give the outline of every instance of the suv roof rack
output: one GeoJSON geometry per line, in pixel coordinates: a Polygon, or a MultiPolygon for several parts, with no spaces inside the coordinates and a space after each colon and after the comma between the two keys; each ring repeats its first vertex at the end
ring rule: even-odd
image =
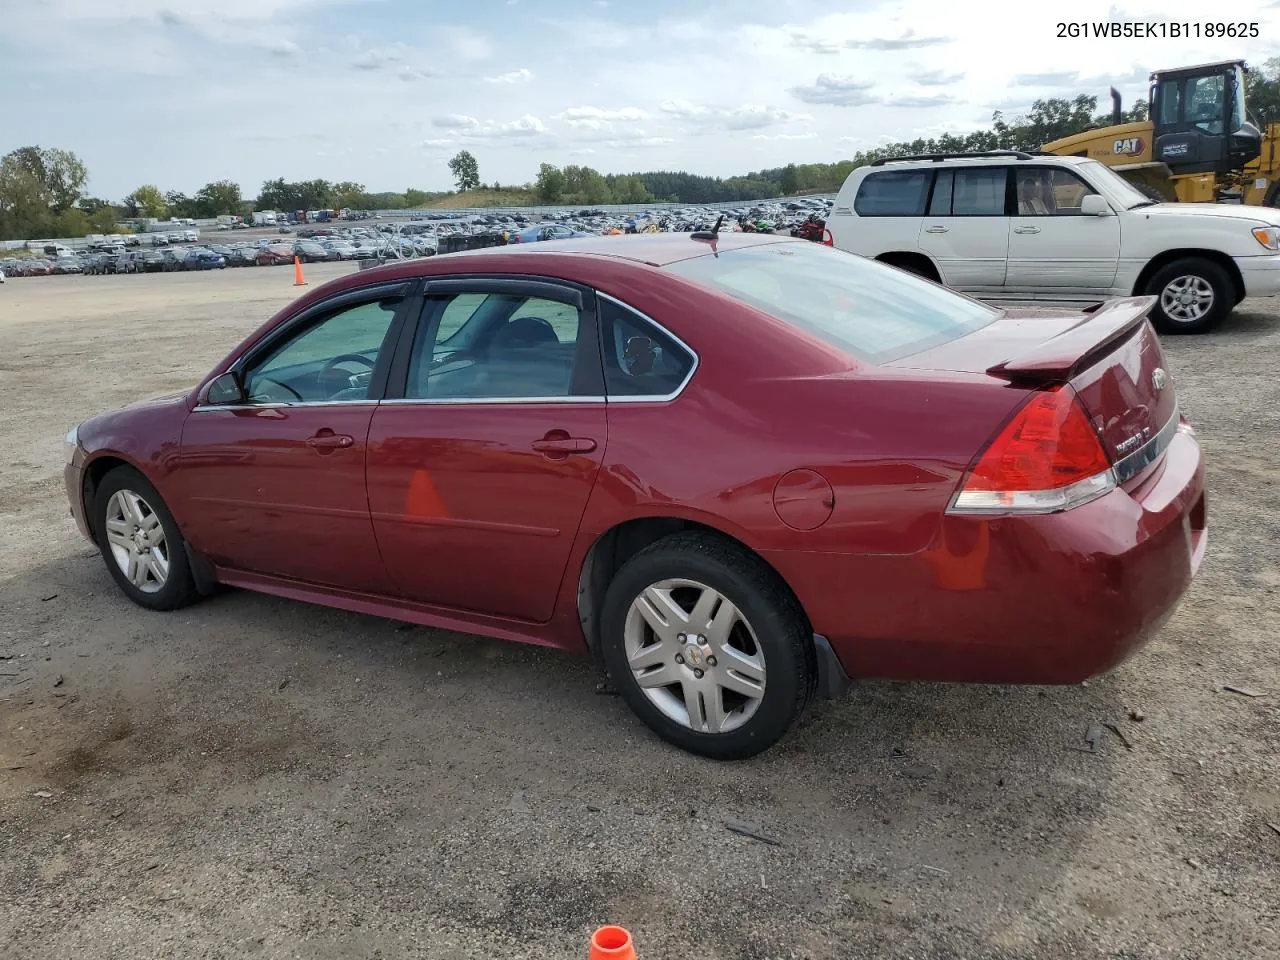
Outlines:
{"type": "Polygon", "coordinates": [[[1028,160],[1036,156],[1043,156],[1054,155],[1038,151],[1004,150],[992,150],[955,153],[941,153],[914,155],[897,157],[882,157],[871,162],[869,166],[878,166],[896,162],[925,161],[939,162],[952,159],[1009,157],[1021,160],[1028,160]]]}

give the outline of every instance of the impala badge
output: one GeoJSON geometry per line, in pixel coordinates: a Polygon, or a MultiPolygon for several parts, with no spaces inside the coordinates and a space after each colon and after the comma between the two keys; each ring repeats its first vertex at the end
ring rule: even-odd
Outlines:
{"type": "Polygon", "coordinates": [[[1156,392],[1163,391],[1167,384],[1168,380],[1166,373],[1163,368],[1158,367],[1153,370],[1151,377],[1152,386],[1156,392]]]}

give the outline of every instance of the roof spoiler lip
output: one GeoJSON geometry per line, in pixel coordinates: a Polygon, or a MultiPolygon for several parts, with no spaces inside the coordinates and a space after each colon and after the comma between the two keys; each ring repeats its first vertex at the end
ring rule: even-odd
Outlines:
{"type": "Polygon", "coordinates": [[[1045,384],[1069,380],[1147,322],[1157,298],[1153,296],[1136,296],[1112,299],[1085,309],[1077,323],[1042,343],[1014,357],[990,367],[985,371],[987,375],[1014,383],[1045,384]]]}

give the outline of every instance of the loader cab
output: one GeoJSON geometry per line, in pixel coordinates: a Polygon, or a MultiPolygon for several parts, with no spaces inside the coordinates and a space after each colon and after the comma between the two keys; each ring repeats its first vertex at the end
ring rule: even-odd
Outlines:
{"type": "Polygon", "coordinates": [[[1247,69],[1245,63],[1237,60],[1151,73],[1151,118],[1153,125],[1153,160],[1167,164],[1174,174],[1221,173],[1239,169],[1261,155],[1262,133],[1247,118],[1245,106],[1247,69]]]}

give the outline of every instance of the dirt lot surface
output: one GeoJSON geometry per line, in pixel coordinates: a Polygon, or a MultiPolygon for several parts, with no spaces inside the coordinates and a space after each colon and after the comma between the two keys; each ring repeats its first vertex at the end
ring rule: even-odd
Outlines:
{"type": "MultiPolygon", "coordinates": [[[[1275,958],[1280,952],[1280,529],[1280,304],[1249,301],[1220,333],[1165,344],[1185,411],[1199,428],[1210,470],[1210,557],[1179,611],[1154,644],[1113,674],[1080,687],[1047,689],[870,683],[811,714],[778,748],[748,763],[716,765],[661,744],[614,698],[595,695],[589,665],[569,656],[232,591],[178,614],[150,614],[126,602],[69,519],[62,489],[62,434],[81,419],[121,403],[189,384],[295,292],[290,269],[16,281],[0,287],[0,610],[0,956],[17,958],[234,957],[584,957],[590,930],[608,921],[631,928],[644,958],[799,958],[885,956],[924,958],[1275,958]],[[1095,754],[1077,751],[1093,723],[1113,723],[1132,747],[1106,729],[1095,754]],[[727,831],[727,819],[754,822],[776,845],[727,831]]],[[[313,283],[352,268],[325,264],[307,270],[313,283]]]]}

